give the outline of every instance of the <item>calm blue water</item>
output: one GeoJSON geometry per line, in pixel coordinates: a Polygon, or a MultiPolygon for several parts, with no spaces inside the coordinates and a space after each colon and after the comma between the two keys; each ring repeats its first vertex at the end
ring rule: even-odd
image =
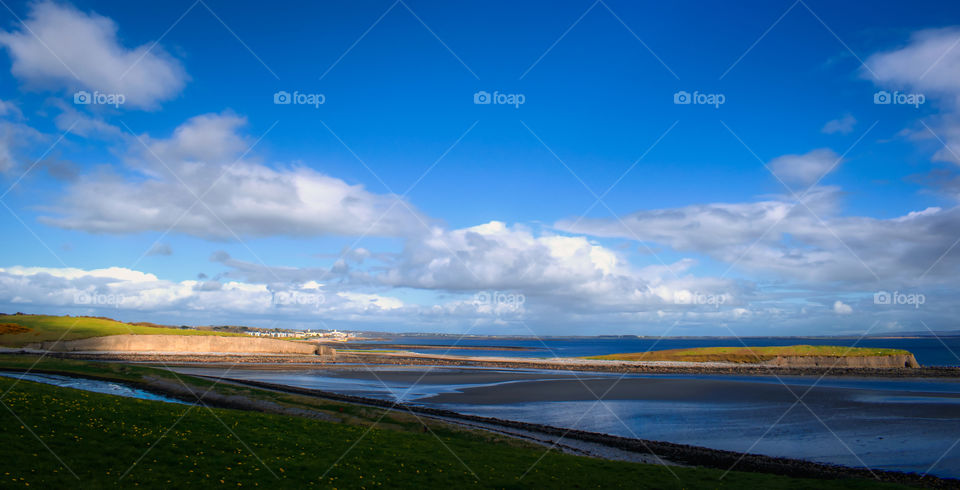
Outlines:
{"type": "Polygon", "coordinates": [[[140,399],[166,402],[171,403],[185,404],[185,402],[124,385],[108,381],[39,373],[28,373],[0,372],[0,376],[70,388],[86,391],[140,399]]]}
{"type": "Polygon", "coordinates": [[[457,355],[514,357],[575,357],[683,348],[708,347],[777,346],[805,344],[905,349],[913,353],[920,364],[927,366],[960,366],[960,337],[891,339],[871,338],[858,339],[854,338],[792,338],[774,337],[762,338],[756,337],[739,339],[731,338],[638,338],[634,339],[592,338],[562,339],[495,339],[455,338],[396,337],[382,343],[420,344],[429,345],[455,345],[459,347],[477,347],[477,349],[408,349],[414,352],[457,355]],[[483,349],[491,346],[527,347],[533,350],[517,351],[506,351],[483,349]]]}

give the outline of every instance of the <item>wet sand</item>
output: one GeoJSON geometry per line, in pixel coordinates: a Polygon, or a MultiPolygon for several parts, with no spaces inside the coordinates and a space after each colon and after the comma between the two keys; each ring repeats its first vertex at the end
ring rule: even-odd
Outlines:
{"type": "MultiPolygon", "coordinates": [[[[831,405],[853,400],[855,396],[881,398],[902,395],[900,391],[880,390],[855,390],[818,386],[811,389],[801,385],[747,382],[730,380],[687,378],[598,378],[582,377],[578,379],[528,381],[466,388],[454,393],[442,393],[419,401],[431,403],[491,405],[555,401],[592,401],[601,396],[605,400],[671,401],[693,403],[739,403],[747,400],[758,403],[776,402],[791,403],[800,395],[808,403],[831,405]]],[[[934,413],[927,412],[927,416],[955,417],[960,408],[952,403],[960,401],[960,393],[944,393],[915,391],[910,393],[913,397],[929,398],[931,402],[940,400],[943,404],[930,403],[937,409],[934,413]]]]}

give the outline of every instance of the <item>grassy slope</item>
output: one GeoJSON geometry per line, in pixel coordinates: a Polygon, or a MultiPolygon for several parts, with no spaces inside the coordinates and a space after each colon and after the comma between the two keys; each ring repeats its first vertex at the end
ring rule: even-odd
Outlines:
{"type": "MultiPolygon", "coordinates": [[[[409,415],[355,406],[315,400],[337,414],[346,407],[365,412],[357,415],[358,423],[334,423],[296,417],[178,405],[116,397],[0,378],[0,391],[9,392],[2,401],[11,409],[0,411],[0,482],[10,485],[112,487],[142,454],[142,459],[120,483],[125,486],[160,487],[216,484],[297,488],[309,485],[345,488],[385,486],[405,488],[484,487],[515,488],[523,487],[770,488],[876,488],[876,482],[854,480],[814,481],[767,475],[731,472],[721,481],[722,470],[672,468],[679,480],[661,466],[608,461],[560,454],[497,436],[430,422],[433,433],[422,433],[420,423],[409,415]],[[57,457],[79,476],[78,482],[57,457]]],[[[75,361],[43,360],[38,368],[133,380],[145,375],[171,376],[146,367],[98,364],[75,361]]],[[[29,367],[36,359],[2,356],[0,367],[29,367]]],[[[183,377],[190,384],[209,382],[183,377]]],[[[287,396],[264,392],[263,396],[287,396]]],[[[216,389],[238,390],[220,385],[216,389]]]]}
{"type": "Polygon", "coordinates": [[[715,347],[666,350],[637,353],[612,354],[592,357],[588,359],[640,361],[676,361],[699,362],[723,362],[756,363],[770,360],[780,356],[816,356],[835,357],[840,356],[851,357],[900,355],[909,355],[909,351],[896,349],[860,348],[852,348],[841,346],[823,346],[795,345],[795,346],[747,347],[715,347]]]}
{"type": "Polygon", "coordinates": [[[60,339],[69,340],[92,337],[123,334],[168,335],[239,335],[222,332],[207,331],[134,325],[106,319],[89,317],[77,317],[34,315],[2,315],[0,319],[0,324],[14,324],[29,328],[29,332],[0,334],[0,346],[15,347],[20,347],[30,343],[60,339]]]}

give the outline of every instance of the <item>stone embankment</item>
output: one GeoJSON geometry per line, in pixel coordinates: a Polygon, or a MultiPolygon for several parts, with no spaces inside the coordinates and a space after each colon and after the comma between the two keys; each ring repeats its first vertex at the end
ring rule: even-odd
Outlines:
{"type": "Polygon", "coordinates": [[[49,341],[31,345],[27,348],[56,352],[119,352],[209,354],[263,354],[314,355],[333,356],[337,352],[331,347],[311,342],[302,342],[263,338],[232,336],[194,335],[134,335],[118,335],[61,341],[49,341]]]}

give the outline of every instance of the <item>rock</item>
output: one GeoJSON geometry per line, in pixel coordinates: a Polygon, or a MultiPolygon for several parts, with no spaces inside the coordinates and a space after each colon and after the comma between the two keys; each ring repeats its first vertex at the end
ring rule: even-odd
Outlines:
{"type": "Polygon", "coordinates": [[[829,368],[833,367],[846,368],[915,368],[921,367],[912,354],[903,354],[905,355],[865,356],[779,356],[769,361],[765,361],[762,365],[784,367],[814,367],[829,368]]]}

